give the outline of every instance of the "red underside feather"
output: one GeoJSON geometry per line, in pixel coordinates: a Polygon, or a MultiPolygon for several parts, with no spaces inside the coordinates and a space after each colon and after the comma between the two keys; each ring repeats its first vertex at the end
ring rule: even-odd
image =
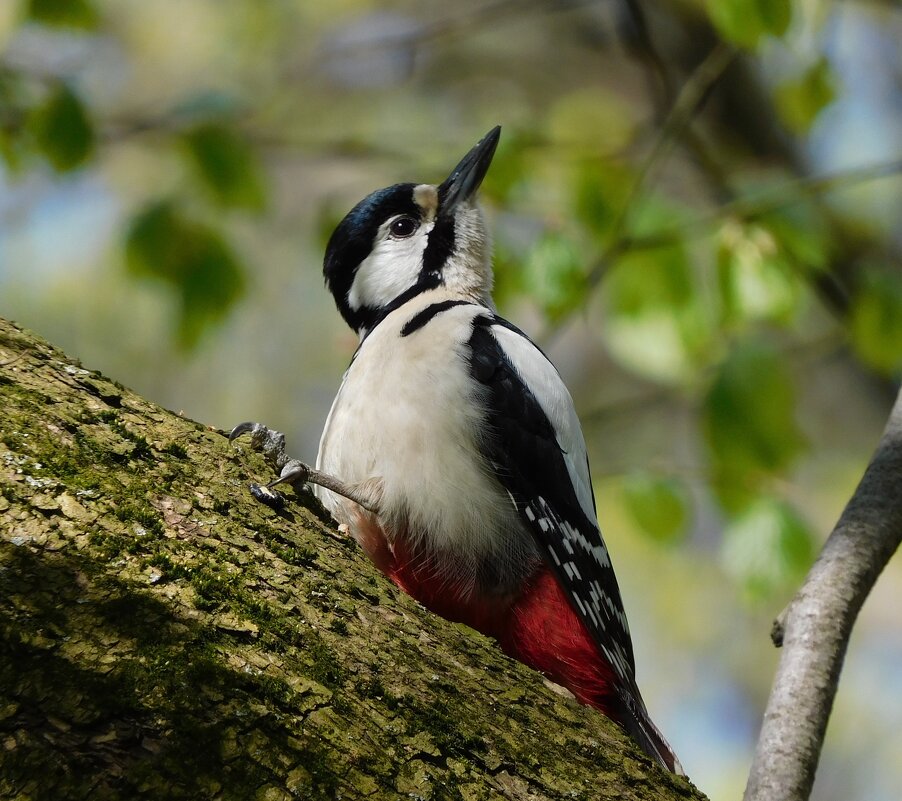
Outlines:
{"type": "MultiPolygon", "coordinates": [[[[452,621],[463,623],[497,640],[507,654],[544,674],[569,690],[582,702],[596,708],[619,725],[637,741],[648,754],[677,774],[683,771],[670,747],[645,714],[630,711],[621,699],[621,690],[638,694],[636,689],[618,687],[615,673],[572,607],[549,567],[541,567],[528,581],[516,597],[493,594],[476,595],[463,593],[458,582],[439,569],[429,555],[405,547],[409,539],[401,537],[391,547],[374,515],[359,513],[353,521],[351,531],[375,565],[405,591],[433,612],[452,621]]],[[[635,705],[642,706],[641,698],[635,695],[635,705]]]]}
{"type": "Polygon", "coordinates": [[[468,625],[497,640],[507,654],[537,670],[570,690],[581,702],[591,705],[621,724],[613,672],[571,606],[550,569],[544,567],[533,577],[519,597],[481,596],[462,599],[454,587],[442,582],[428,559],[414,558],[401,551],[396,543],[392,557],[378,565],[396,584],[432,611],[448,619],[468,625]]]}

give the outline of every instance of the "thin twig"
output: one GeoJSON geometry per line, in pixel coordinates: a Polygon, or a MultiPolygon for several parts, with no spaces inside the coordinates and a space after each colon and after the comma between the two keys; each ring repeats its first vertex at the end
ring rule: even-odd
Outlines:
{"type": "MultiPolygon", "coordinates": [[[[632,210],[654,168],[668,155],[679,138],[687,129],[705,97],[733,60],[737,52],[730,46],[719,42],[694,70],[680,90],[651,150],[640,167],[612,225],[608,245],[585,277],[586,298],[603,277],[613,259],[630,247],[633,240],[623,234],[632,210]]],[[[563,332],[564,328],[572,319],[572,315],[566,315],[536,337],[547,347],[563,332]]]]}
{"type": "Polygon", "coordinates": [[[902,395],[900,391],[871,463],[795,599],[776,622],[783,647],[774,685],[767,707],[743,801],[807,801],[811,790],[851,631],[862,605],[881,572],[902,541],[902,395]]]}
{"type": "Polygon", "coordinates": [[[613,223],[610,235],[610,244],[586,277],[587,288],[592,288],[600,281],[613,258],[624,250],[630,239],[623,234],[635,204],[640,196],[651,173],[670,153],[685,129],[691,122],[701,105],[702,101],[736,56],[735,49],[723,43],[718,43],[692,73],[682,88],[649,153],[641,165],[613,223]]]}
{"type": "Polygon", "coordinates": [[[598,4],[599,0],[569,0],[565,3],[547,2],[543,0],[497,0],[474,7],[458,10],[434,20],[424,21],[411,28],[374,37],[364,42],[356,41],[349,44],[337,43],[320,55],[327,57],[340,54],[345,50],[353,50],[354,55],[393,48],[418,46],[442,37],[471,31],[476,28],[484,28],[495,20],[510,14],[512,19],[519,19],[529,5],[536,6],[538,10],[549,14],[572,10],[581,6],[598,4]]]}
{"type": "Polygon", "coordinates": [[[805,177],[788,180],[774,187],[729,201],[695,218],[651,235],[625,238],[620,245],[622,249],[631,251],[657,248],[673,244],[690,238],[689,233],[695,231],[697,236],[707,235],[707,229],[730,217],[746,220],[752,220],[797,203],[803,199],[854,186],[867,182],[902,174],[902,159],[841,170],[823,175],[805,177]]]}

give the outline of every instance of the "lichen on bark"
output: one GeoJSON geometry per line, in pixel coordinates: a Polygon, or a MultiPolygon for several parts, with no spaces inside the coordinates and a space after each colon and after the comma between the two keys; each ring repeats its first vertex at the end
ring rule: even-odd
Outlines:
{"type": "Polygon", "coordinates": [[[31,334],[0,319],[0,797],[23,799],[396,799],[702,799],[697,789],[653,765],[610,721],[551,690],[538,675],[505,657],[488,639],[430,614],[379,575],[304,492],[279,513],[257,504],[246,491],[247,481],[267,474],[257,455],[229,445],[224,434],[162,409],[68,357],[31,334]]]}

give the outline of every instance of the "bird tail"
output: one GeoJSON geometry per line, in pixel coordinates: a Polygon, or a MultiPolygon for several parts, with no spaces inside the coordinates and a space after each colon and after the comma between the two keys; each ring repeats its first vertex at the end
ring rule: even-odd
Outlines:
{"type": "Polygon", "coordinates": [[[624,713],[619,721],[624,729],[641,747],[645,753],[672,772],[678,775],[685,775],[683,768],[670,745],[652,721],[638,692],[633,693],[626,690],[621,692],[621,697],[623,701],[624,713]]]}

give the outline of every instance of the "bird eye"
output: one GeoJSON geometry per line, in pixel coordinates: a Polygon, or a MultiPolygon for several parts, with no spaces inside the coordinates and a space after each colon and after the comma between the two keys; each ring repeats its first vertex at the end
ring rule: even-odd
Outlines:
{"type": "Polygon", "coordinates": [[[405,238],[410,236],[418,229],[418,223],[413,219],[409,217],[400,217],[391,223],[390,230],[391,235],[395,238],[405,238]]]}

